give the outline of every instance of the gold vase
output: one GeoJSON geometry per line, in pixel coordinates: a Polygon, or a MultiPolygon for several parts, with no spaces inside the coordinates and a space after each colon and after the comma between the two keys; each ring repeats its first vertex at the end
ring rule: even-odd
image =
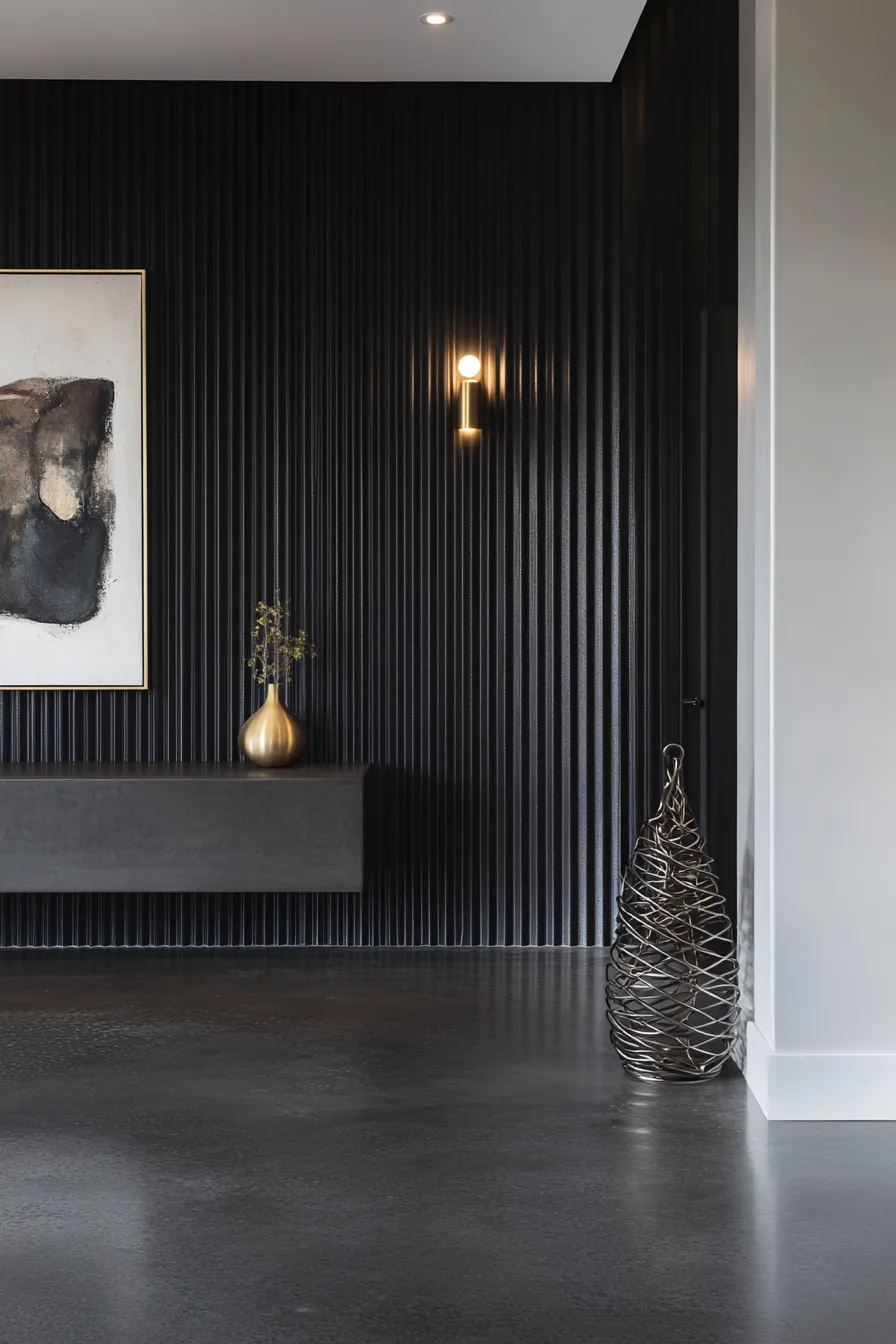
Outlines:
{"type": "Polygon", "coordinates": [[[300,759],[306,748],[306,737],[302,723],[281,704],[279,684],[268,684],[265,703],[242,726],[238,739],[239,750],[250,764],[265,768],[280,768],[290,766],[300,759]]]}

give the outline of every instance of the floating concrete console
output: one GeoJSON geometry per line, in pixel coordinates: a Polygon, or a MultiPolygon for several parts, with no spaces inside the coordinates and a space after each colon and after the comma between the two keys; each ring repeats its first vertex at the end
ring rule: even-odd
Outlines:
{"type": "Polygon", "coordinates": [[[74,764],[70,765],[0,766],[0,891],[82,892],[361,891],[364,885],[364,789],[369,766],[312,766],[281,770],[261,770],[233,764],[153,764],[119,765],[74,764]]]}

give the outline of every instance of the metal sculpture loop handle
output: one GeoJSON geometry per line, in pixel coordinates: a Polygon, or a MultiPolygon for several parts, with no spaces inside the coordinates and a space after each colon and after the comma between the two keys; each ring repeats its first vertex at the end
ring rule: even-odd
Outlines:
{"type": "Polygon", "coordinates": [[[682,811],[686,804],[681,784],[681,778],[685,752],[681,744],[671,743],[664,747],[663,752],[666,780],[662,793],[658,811],[655,815],[656,821],[662,817],[663,813],[671,810],[677,814],[682,811]]]}
{"type": "Polygon", "coordinates": [[[665,746],[663,750],[663,756],[666,764],[667,774],[671,769],[676,772],[680,772],[685,758],[685,750],[679,743],[670,743],[665,746]]]}

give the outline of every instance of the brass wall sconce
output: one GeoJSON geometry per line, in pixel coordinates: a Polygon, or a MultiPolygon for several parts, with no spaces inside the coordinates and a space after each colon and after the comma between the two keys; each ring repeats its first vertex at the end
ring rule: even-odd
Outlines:
{"type": "Polygon", "coordinates": [[[476,355],[465,355],[458,362],[458,371],[462,378],[460,393],[460,417],[459,430],[462,435],[467,436],[479,433],[481,426],[480,420],[481,406],[481,385],[479,378],[481,363],[476,355]]]}

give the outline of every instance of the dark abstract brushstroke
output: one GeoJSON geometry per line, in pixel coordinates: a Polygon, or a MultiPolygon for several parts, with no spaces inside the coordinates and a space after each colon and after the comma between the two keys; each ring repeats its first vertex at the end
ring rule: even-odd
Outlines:
{"type": "Polygon", "coordinates": [[[0,613],[43,623],[77,625],[95,617],[101,603],[114,500],[105,482],[105,452],[108,446],[114,391],[112,382],[102,379],[42,379],[25,379],[0,387],[0,613]]]}

